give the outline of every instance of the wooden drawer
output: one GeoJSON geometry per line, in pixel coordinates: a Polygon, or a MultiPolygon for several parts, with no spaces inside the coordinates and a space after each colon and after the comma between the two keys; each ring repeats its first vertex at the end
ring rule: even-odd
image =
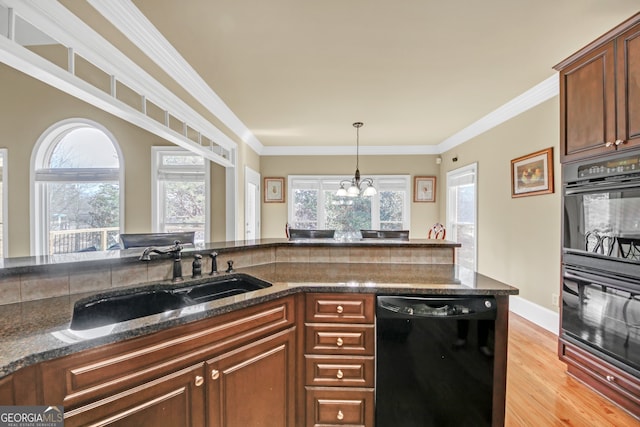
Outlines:
{"type": "Polygon", "coordinates": [[[368,355],[373,356],[375,349],[375,338],[374,325],[355,325],[333,324],[306,324],[305,354],[312,354],[351,355],[368,355]]]}
{"type": "Polygon", "coordinates": [[[343,323],[373,323],[375,310],[375,296],[371,294],[340,294],[307,294],[306,299],[305,318],[308,323],[322,322],[343,323]]]}
{"type": "Polygon", "coordinates": [[[366,426],[373,427],[374,423],[374,392],[372,388],[342,388],[306,387],[307,406],[306,427],[345,426],[366,426]]]}
{"type": "Polygon", "coordinates": [[[640,380],[617,368],[609,364],[589,353],[573,345],[566,343],[561,340],[561,359],[568,364],[568,372],[619,404],[636,416],[640,416],[640,380]]]}
{"type": "Polygon", "coordinates": [[[305,355],[306,379],[307,386],[331,386],[354,387],[374,387],[374,356],[334,356],[312,355],[305,355]]]}
{"type": "Polygon", "coordinates": [[[150,335],[92,349],[47,362],[42,362],[42,380],[45,402],[61,402],[67,409],[125,390],[201,361],[282,329],[292,326],[295,322],[294,297],[287,297],[249,308],[158,332],[150,335]]]}

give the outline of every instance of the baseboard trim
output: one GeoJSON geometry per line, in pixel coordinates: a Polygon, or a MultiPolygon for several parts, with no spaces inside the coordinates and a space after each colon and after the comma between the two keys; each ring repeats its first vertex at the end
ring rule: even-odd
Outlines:
{"type": "Polygon", "coordinates": [[[511,311],[516,314],[557,335],[559,332],[559,314],[551,310],[531,302],[519,296],[510,296],[509,306],[511,311]]]}

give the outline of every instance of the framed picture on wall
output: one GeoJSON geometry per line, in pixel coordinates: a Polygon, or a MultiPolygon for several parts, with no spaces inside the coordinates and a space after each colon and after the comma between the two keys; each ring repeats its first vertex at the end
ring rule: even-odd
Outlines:
{"type": "Polygon", "coordinates": [[[436,184],[436,176],[415,176],[414,179],[414,195],[413,202],[435,202],[436,184]]]}
{"type": "Polygon", "coordinates": [[[544,194],[554,193],[553,156],[553,147],[545,149],[511,160],[511,176],[512,198],[544,194]]]}
{"type": "Polygon", "coordinates": [[[282,203],[285,201],[284,190],[284,178],[280,177],[264,177],[264,203],[282,203]]]}

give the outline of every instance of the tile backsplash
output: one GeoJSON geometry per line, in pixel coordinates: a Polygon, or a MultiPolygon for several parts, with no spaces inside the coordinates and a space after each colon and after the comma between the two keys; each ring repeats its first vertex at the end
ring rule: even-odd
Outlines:
{"type": "MultiPolygon", "coordinates": [[[[164,258],[147,262],[133,263],[88,269],[82,262],[70,265],[67,269],[56,269],[55,273],[50,272],[9,275],[0,278],[0,305],[87,292],[97,292],[109,289],[167,280],[171,280],[173,266],[171,260],[164,258]]],[[[227,269],[227,261],[232,260],[234,269],[256,265],[278,262],[315,263],[383,263],[406,264],[450,264],[454,262],[454,248],[414,247],[353,247],[317,246],[309,247],[277,246],[271,247],[222,252],[217,257],[218,271],[222,272],[227,269]]],[[[191,277],[193,257],[186,253],[182,261],[182,276],[187,280],[191,277]]],[[[202,264],[203,277],[211,271],[211,257],[203,253],[202,264]]]]}

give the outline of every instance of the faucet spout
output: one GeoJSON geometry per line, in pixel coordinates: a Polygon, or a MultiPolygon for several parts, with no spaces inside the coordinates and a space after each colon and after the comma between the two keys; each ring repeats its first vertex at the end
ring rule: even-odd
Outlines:
{"type": "Polygon", "coordinates": [[[174,258],[173,269],[173,281],[176,282],[182,281],[181,254],[183,247],[180,241],[176,239],[173,246],[163,248],[149,247],[145,248],[142,254],[139,259],[141,261],[150,261],[150,253],[165,254],[170,254],[174,258]]]}
{"type": "Polygon", "coordinates": [[[150,247],[145,248],[142,254],[139,259],[141,261],[150,261],[150,253],[165,254],[171,254],[174,258],[178,258],[181,256],[181,252],[183,248],[180,241],[174,241],[174,245],[162,248],[150,247]]]}

